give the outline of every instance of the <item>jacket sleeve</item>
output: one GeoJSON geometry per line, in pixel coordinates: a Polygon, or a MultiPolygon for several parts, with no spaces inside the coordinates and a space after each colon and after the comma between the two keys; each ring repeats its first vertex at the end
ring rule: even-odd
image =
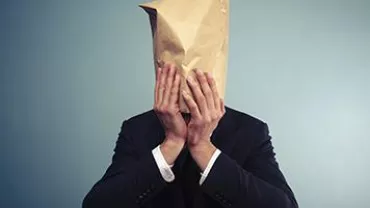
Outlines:
{"type": "Polygon", "coordinates": [[[160,173],[151,151],[139,155],[137,147],[134,146],[134,143],[130,135],[128,135],[128,126],[123,122],[120,134],[119,134],[111,164],[104,175],[101,180],[96,183],[85,197],[82,204],[82,208],[103,208],[107,207],[114,208],[119,207],[132,208],[136,208],[140,207],[149,201],[165,187],[166,183],[160,173]]]}
{"type": "Polygon", "coordinates": [[[223,207],[244,208],[248,207],[271,208],[297,208],[298,206],[293,193],[289,187],[275,160],[275,155],[269,134],[267,125],[262,123],[258,135],[252,149],[252,153],[243,166],[241,166],[227,155],[223,153],[218,157],[207,178],[202,185],[203,191],[220,203],[223,207]]]}

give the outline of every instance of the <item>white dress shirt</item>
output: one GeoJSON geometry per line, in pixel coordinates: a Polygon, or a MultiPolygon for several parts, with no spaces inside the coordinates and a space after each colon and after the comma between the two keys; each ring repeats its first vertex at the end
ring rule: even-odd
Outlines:
{"type": "MultiPolygon", "coordinates": [[[[172,170],[173,165],[170,165],[166,162],[160,149],[160,148],[159,144],[155,149],[151,150],[157,165],[163,178],[166,182],[172,182],[175,178],[175,176],[172,170]]],[[[221,152],[218,148],[216,150],[212,156],[203,173],[201,173],[201,177],[198,184],[202,185],[209,173],[214,163],[221,152]]]]}

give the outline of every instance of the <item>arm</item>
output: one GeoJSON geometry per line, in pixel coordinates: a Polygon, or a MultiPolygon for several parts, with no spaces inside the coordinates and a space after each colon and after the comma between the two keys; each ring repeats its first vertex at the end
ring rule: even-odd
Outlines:
{"type": "MultiPolygon", "coordinates": [[[[166,64],[163,69],[159,67],[156,71],[155,100],[154,109],[165,130],[166,138],[162,144],[152,152],[138,153],[138,146],[135,145],[129,131],[130,128],[123,124],[116,146],[113,158],[112,163],[103,177],[91,190],[84,199],[83,204],[83,208],[102,208],[108,207],[113,208],[117,207],[138,208],[145,204],[156,196],[166,185],[166,181],[170,182],[175,178],[167,164],[173,164],[180,152],[185,142],[186,134],[186,124],[180,113],[178,103],[178,95],[180,83],[180,75],[174,65],[166,64]]],[[[137,130],[137,126],[132,128],[137,130]]]]}
{"type": "MultiPolygon", "coordinates": [[[[224,207],[243,208],[247,207],[270,208],[294,208],[298,207],[293,195],[278,167],[266,124],[260,123],[257,128],[257,132],[254,136],[255,139],[250,156],[242,166],[223,153],[218,156],[207,177],[201,186],[205,193],[212,197],[224,207]]],[[[196,69],[197,82],[190,76],[187,81],[192,92],[194,99],[185,92],[183,92],[184,100],[190,111],[192,117],[188,126],[188,138],[187,138],[189,150],[193,158],[201,170],[205,171],[212,156],[217,149],[211,142],[209,135],[218,124],[219,120],[225,113],[225,109],[223,100],[219,98],[215,81],[209,73],[204,73],[196,69]]]]}
{"type": "Polygon", "coordinates": [[[217,201],[224,207],[228,207],[243,208],[248,207],[271,208],[275,207],[284,208],[297,208],[298,206],[293,194],[279,168],[274,156],[273,148],[271,142],[271,138],[269,135],[267,125],[263,124],[258,138],[255,141],[252,155],[247,160],[243,166],[238,165],[235,161],[223,153],[220,154],[213,166],[208,176],[202,185],[202,190],[217,201]]]}
{"type": "Polygon", "coordinates": [[[148,151],[146,155],[138,155],[137,149],[134,145],[131,138],[127,133],[127,128],[124,121],[116,144],[115,151],[111,164],[102,179],[93,186],[93,187],[83,200],[83,208],[125,207],[130,208],[137,208],[148,201],[149,201],[162,189],[167,185],[160,173],[154,158],[152,152],[148,151]]]}

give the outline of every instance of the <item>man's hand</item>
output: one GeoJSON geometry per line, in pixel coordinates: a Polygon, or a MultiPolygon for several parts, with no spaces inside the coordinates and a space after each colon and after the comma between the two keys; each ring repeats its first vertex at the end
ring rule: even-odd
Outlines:
{"type": "Polygon", "coordinates": [[[184,91],[182,92],[185,102],[189,109],[191,114],[191,119],[188,125],[187,141],[189,149],[193,157],[201,169],[204,171],[212,155],[216,149],[210,141],[210,137],[225,112],[224,102],[219,97],[215,81],[210,74],[196,70],[196,80],[189,76],[188,79],[188,83],[193,95],[194,99],[184,91]]]}
{"type": "Polygon", "coordinates": [[[186,140],[187,132],[187,127],[185,122],[181,114],[178,101],[179,99],[180,74],[174,65],[165,64],[163,68],[158,68],[156,72],[155,97],[154,111],[155,111],[165,131],[165,141],[161,144],[160,149],[165,159],[168,164],[173,164],[183,147],[186,140]]]}

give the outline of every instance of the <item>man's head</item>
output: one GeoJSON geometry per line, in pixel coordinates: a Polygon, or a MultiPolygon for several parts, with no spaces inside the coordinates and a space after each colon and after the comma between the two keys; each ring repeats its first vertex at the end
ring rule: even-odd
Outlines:
{"type": "MultiPolygon", "coordinates": [[[[194,67],[210,74],[214,77],[220,97],[224,98],[225,92],[227,65],[229,28],[229,0],[216,1],[212,0],[193,1],[185,0],[161,0],[141,5],[150,16],[153,36],[154,58],[155,68],[161,67],[162,63],[174,63],[178,69],[181,76],[181,80],[180,89],[191,92],[186,82],[187,76],[196,77],[193,71],[194,67]]],[[[180,97],[180,106],[181,112],[189,112],[182,97],[180,97]]]]}

